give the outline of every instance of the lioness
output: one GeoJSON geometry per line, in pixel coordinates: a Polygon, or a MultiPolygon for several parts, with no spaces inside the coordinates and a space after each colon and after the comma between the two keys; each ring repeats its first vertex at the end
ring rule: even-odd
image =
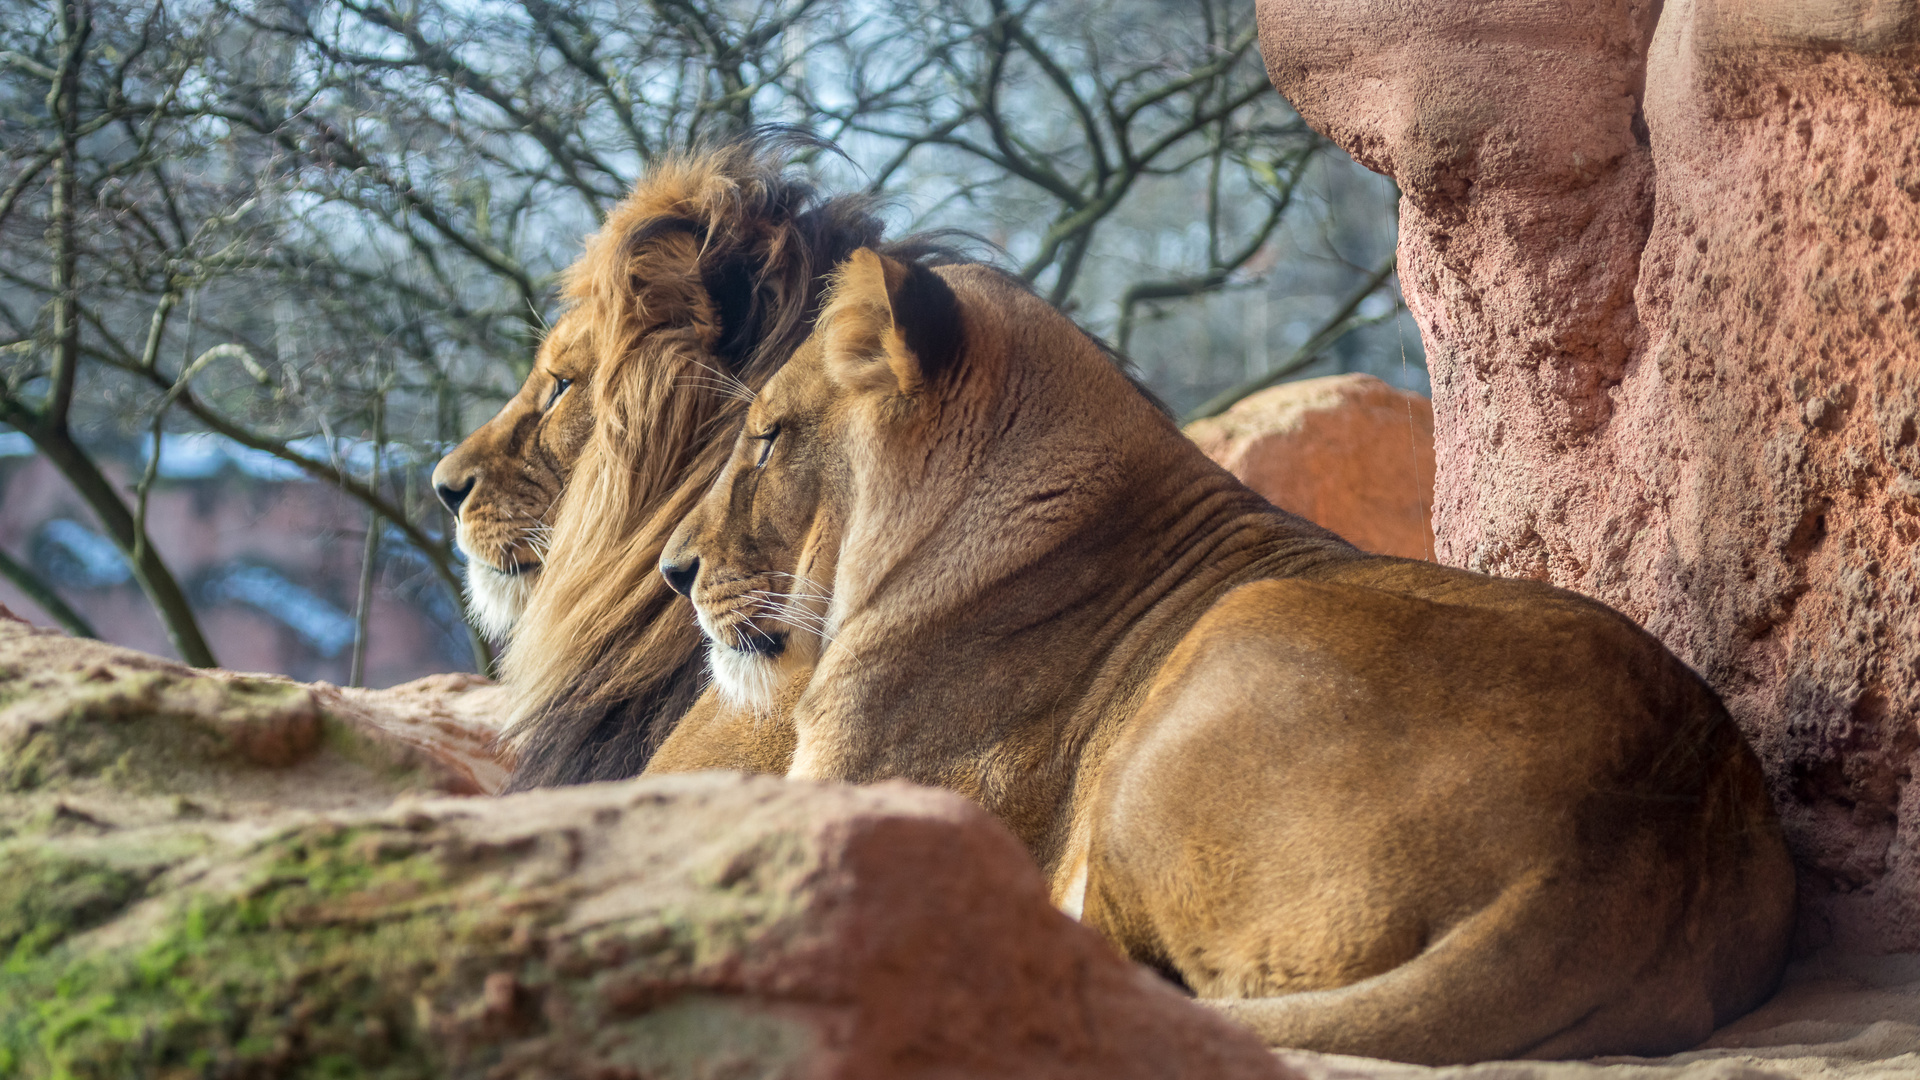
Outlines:
{"type": "MultiPolygon", "coordinates": [[[[786,167],[799,136],[764,132],[656,164],[611,214],[566,277],[567,311],[554,323],[520,392],[438,464],[432,482],[457,522],[456,540],[467,557],[470,609],[490,637],[512,641],[501,668],[512,695],[517,766],[507,789],[621,778],[637,774],[705,682],[699,635],[654,572],[661,544],[724,462],[744,403],[810,330],[827,273],[856,248],[880,243],[883,230],[870,197],[824,195],[786,167]]],[[[893,249],[924,254],[933,245],[909,238],[893,249]]]]}
{"type": "MultiPolygon", "coordinates": [[[[1679,1051],[1770,994],[1784,963],[1793,904],[1793,876],[1756,760],[1710,688],[1647,633],[1601,604],[1548,586],[1365,553],[1260,499],[1200,453],[1069,321],[1003,275],[981,267],[926,268],[861,251],[840,271],[818,328],[758,395],[720,478],[668,542],[662,575],[695,602],[720,689],[748,713],[791,711],[791,776],[861,782],[897,777],[954,789],[986,805],[1030,847],[1060,903],[1116,944],[1281,1045],[1426,1063],[1679,1051]]],[[[660,757],[719,764],[731,739],[760,754],[777,744],[749,714],[743,722],[687,725],[660,757]]]]}

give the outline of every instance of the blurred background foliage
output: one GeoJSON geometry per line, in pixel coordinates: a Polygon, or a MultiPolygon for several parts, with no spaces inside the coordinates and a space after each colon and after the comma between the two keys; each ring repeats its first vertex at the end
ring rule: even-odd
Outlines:
{"type": "Polygon", "coordinates": [[[1266,82],[1247,0],[0,0],[0,552],[5,592],[71,628],[187,658],[356,682],[489,664],[489,646],[460,619],[461,563],[425,479],[433,461],[515,390],[555,309],[556,280],[600,217],[659,156],[763,124],[795,125],[837,144],[799,162],[828,187],[888,193],[894,231],[956,226],[987,238],[1050,299],[1120,346],[1179,413],[1197,416],[1280,378],[1359,370],[1425,392],[1424,359],[1393,279],[1396,192],[1308,129],[1266,82]]]}

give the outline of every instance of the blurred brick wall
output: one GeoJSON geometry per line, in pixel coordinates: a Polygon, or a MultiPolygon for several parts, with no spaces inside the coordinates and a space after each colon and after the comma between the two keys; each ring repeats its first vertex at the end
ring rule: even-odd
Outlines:
{"type": "MultiPolygon", "coordinates": [[[[148,506],[148,535],[195,602],[203,630],[222,667],[345,683],[349,670],[351,647],[329,648],[338,641],[339,618],[354,611],[368,515],[357,503],[321,483],[257,481],[229,471],[207,479],[161,482],[153,489],[148,506]],[[266,567],[320,602],[306,610],[308,634],[248,602],[207,600],[207,585],[235,567],[266,567]],[[315,621],[334,636],[312,634],[315,621]]],[[[424,565],[395,542],[382,545],[388,554],[376,583],[370,616],[367,685],[385,686],[441,671],[472,669],[461,629],[451,623],[454,603],[424,565]]],[[[44,457],[0,458],[0,545],[22,563],[34,566],[35,542],[50,521],[65,518],[100,532],[93,516],[44,457]]],[[[175,656],[159,619],[133,582],[91,587],[55,580],[55,589],[109,641],[163,656],[175,656]]],[[[0,602],[34,623],[53,626],[53,619],[1,578],[0,602]]],[[[109,475],[123,487],[131,482],[125,469],[108,466],[109,475]]]]}

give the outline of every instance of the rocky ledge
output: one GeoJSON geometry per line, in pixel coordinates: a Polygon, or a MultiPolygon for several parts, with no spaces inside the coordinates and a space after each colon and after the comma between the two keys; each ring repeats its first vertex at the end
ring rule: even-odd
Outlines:
{"type": "Polygon", "coordinates": [[[1114,954],[1093,934],[1053,909],[1024,850],[995,820],[955,795],[898,784],[859,789],[715,774],[475,799],[499,777],[460,683],[413,685],[398,692],[353,693],[270,678],[195,671],[126,650],[34,629],[8,616],[0,627],[0,1076],[414,1077],[1289,1077],[1293,1073],[1245,1033],[1114,954]]]}
{"type": "Polygon", "coordinates": [[[1692,1052],[1663,1060],[1489,1063],[1442,1070],[1295,1051],[1273,1052],[1113,951],[1048,904],[1040,876],[1014,838],[979,808],[949,793],[891,783],[863,789],[713,773],[486,798],[502,774],[489,752],[495,701],[484,681],[448,675],[380,692],[191,669],[113,646],[67,638],[0,615],[0,1077],[395,1077],[581,1078],[1180,1077],[1328,1080],[1768,1080],[1798,1076],[1885,1080],[1920,1075],[1920,958],[1814,955],[1798,963],[1779,997],[1692,1052]]]}

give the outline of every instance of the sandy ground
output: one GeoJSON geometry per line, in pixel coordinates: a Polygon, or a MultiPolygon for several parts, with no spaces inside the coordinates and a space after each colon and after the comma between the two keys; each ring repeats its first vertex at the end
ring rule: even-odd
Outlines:
{"type": "Polygon", "coordinates": [[[1608,1058],[1579,1062],[1496,1062],[1445,1068],[1428,1068],[1353,1057],[1286,1051],[1278,1056],[1312,1080],[1671,1080],[1753,1080],[1846,1078],[1850,1080],[1920,1080],[1920,954],[1863,957],[1819,953],[1791,967],[1781,991],[1763,1007],[1717,1032],[1700,1048],[1668,1058],[1608,1058]]]}

